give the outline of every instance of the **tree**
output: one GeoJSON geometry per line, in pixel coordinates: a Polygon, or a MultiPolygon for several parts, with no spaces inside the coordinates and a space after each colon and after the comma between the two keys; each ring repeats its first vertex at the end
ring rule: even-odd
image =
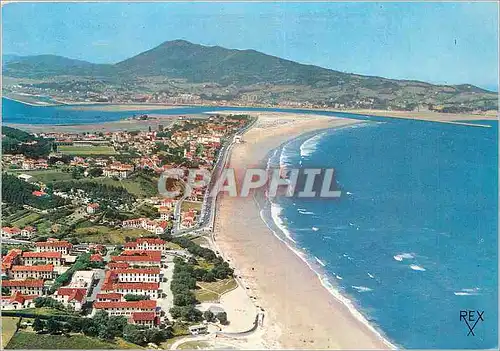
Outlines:
{"type": "Polygon", "coordinates": [[[61,332],[62,330],[62,324],[58,320],[53,317],[52,317],[47,320],[46,329],[47,327],[47,332],[51,334],[57,334],[61,332]]]}
{"type": "Polygon", "coordinates": [[[123,331],[124,329],[127,324],[127,319],[123,316],[110,316],[108,321],[108,325],[110,333],[115,337],[119,337],[123,336],[123,331]]]}
{"type": "Polygon", "coordinates": [[[45,322],[39,318],[37,316],[34,320],[34,321],[32,326],[35,331],[35,332],[39,333],[43,331],[45,328],[45,322]]]}
{"type": "Polygon", "coordinates": [[[125,300],[128,301],[135,301],[148,300],[151,298],[147,295],[142,295],[130,294],[126,294],[124,297],[125,300]]]}
{"type": "Polygon", "coordinates": [[[213,312],[209,311],[211,310],[206,310],[203,314],[203,318],[208,322],[212,322],[214,320],[214,316],[213,312]]]}
{"type": "Polygon", "coordinates": [[[124,339],[132,343],[139,345],[143,345],[145,342],[145,338],[144,331],[139,329],[134,325],[127,324],[124,329],[123,334],[124,339]]]}
{"type": "Polygon", "coordinates": [[[228,323],[227,317],[227,313],[225,312],[218,312],[216,315],[217,321],[218,319],[220,323],[224,325],[228,323]]]}

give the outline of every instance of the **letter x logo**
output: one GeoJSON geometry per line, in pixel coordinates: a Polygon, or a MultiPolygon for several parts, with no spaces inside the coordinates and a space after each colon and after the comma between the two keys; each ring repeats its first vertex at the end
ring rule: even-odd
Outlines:
{"type": "Polygon", "coordinates": [[[467,326],[469,331],[467,335],[468,336],[475,336],[474,332],[474,328],[475,328],[479,321],[484,321],[483,314],[484,316],[484,311],[465,310],[461,310],[463,311],[460,311],[460,320],[463,320],[467,326]]]}

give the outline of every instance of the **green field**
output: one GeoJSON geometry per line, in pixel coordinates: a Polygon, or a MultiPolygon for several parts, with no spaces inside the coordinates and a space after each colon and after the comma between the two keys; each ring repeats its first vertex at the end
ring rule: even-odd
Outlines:
{"type": "Polygon", "coordinates": [[[30,213],[20,218],[13,222],[11,222],[13,227],[14,226],[17,227],[22,228],[28,225],[30,225],[34,222],[38,220],[40,217],[40,215],[36,213],[30,213]]]}
{"type": "Polygon", "coordinates": [[[149,234],[151,234],[147,231],[142,229],[117,229],[111,228],[104,226],[93,226],[89,227],[83,227],[75,229],[75,237],[84,242],[89,242],[105,244],[123,244],[126,242],[125,238],[128,237],[133,239],[139,237],[149,234]]]}
{"type": "Polygon", "coordinates": [[[187,201],[183,201],[181,205],[181,211],[188,211],[191,209],[193,209],[197,211],[201,211],[202,203],[202,202],[187,201]]]}
{"type": "Polygon", "coordinates": [[[124,342],[118,342],[116,343],[108,342],[78,334],[68,336],[60,335],[37,334],[32,332],[18,331],[11,339],[9,343],[7,344],[6,349],[108,349],[139,348],[138,346],[124,342]]]}
{"type": "Polygon", "coordinates": [[[89,182],[125,188],[128,192],[139,198],[146,197],[154,196],[158,194],[157,185],[157,180],[155,179],[150,180],[142,177],[136,177],[131,179],[117,180],[111,178],[105,177],[101,177],[88,180],[80,180],[83,182],[89,182]]]}
{"type": "Polygon", "coordinates": [[[113,147],[109,146],[72,146],[62,145],[58,147],[58,151],[64,154],[85,156],[86,155],[115,155],[116,153],[113,147]]]}
{"type": "Polygon", "coordinates": [[[2,324],[1,323],[2,335],[2,349],[4,349],[16,332],[17,328],[17,324],[20,318],[18,317],[3,317],[1,318],[2,324]]]}
{"type": "Polygon", "coordinates": [[[17,176],[21,174],[26,174],[31,176],[34,178],[33,180],[45,183],[49,183],[58,181],[71,180],[72,176],[71,172],[64,172],[60,169],[48,169],[46,170],[28,170],[30,171],[25,170],[16,172],[9,172],[9,173],[17,176]]]}
{"type": "Polygon", "coordinates": [[[197,288],[194,292],[196,299],[200,302],[214,302],[219,301],[221,296],[237,287],[237,283],[234,278],[229,278],[210,283],[206,282],[197,282],[198,290],[197,288]]]}

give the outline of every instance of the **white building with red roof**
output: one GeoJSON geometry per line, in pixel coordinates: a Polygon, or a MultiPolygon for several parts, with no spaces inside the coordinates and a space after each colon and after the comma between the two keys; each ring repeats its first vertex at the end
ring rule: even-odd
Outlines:
{"type": "Polygon", "coordinates": [[[9,289],[11,293],[18,292],[22,294],[29,295],[35,295],[42,296],[44,292],[44,283],[43,279],[29,279],[25,280],[2,280],[2,287],[5,287],[9,289]]]}
{"type": "Polygon", "coordinates": [[[2,227],[1,233],[1,237],[4,238],[11,238],[13,237],[21,234],[21,230],[19,228],[15,227],[2,227]]]}
{"type": "Polygon", "coordinates": [[[12,266],[10,273],[10,277],[14,279],[26,279],[30,278],[37,279],[46,279],[50,280],[55,278],[56,274],[54,270],[54,265],[50,264],[45,265],[36,265],[32,266],[18,265],[12,266]]]}
{"type": "Polygon", "coordinates": [[[100,206],[98,203],[89,203],[86,208],[86,212],[89,214],[93,214],[97,212],[100,206]]]}
{"type": "Polygon", "coordinates": [[[115,282],[117,283],[103,284],[101,291],[106,292],[113,292],[125,295],[129,294],[147,296],[153,300],[159,298],[161,293],[159,283],[154,283],[140,282],[136,283],[122,282],[115,282]]]}
{"type": "Polygon", "coordinates": [[[119,293],[99,293],[97,294],[96,295],[96,300],[101,302],[102,301],[112,301],[116,302],[124,300],[123,299],[123,295],[119,293]]]}
{"type": "Polygon", "coordinates": [[[165,240],[158,238],[137,238],[135,242],[129,242],[124,245],[124,250],[155,250],[164,251],[168,250],[168,246],[165,240]]]}
{"type": "Polygon", "coordinates": [[[160,317],[156,316],[155,312],[133,312],[130,316],[128,320],[128,323],[137,325],[144,326],[151,328],[156,326],[159,325],[159,318],[160,317]]]}
{"type": "Polygon", "coordinates": [[[0,301],[2,310],[14,310],[34,307],[33,300],[39,295],[24,295],[19,292],[17,292],[10,296],[1,296],[0,301]]]}
{"type": "Polygon", "coordinates": [[[117,277],[118,281],[123,282],[137,282],[160,283],[160,277],[161,273],[160,268],[153,267],[151,268],[134,268],[116,269],[111,272],[117,277]]]}
{"type": "Polygon", "coordinates": [[[57,252],[45,251],[43,252],[23,252],[21,256],[21,260],[23,265],[51,264],[55,266],[59,266],[63,264],[62,252],[57,252]]]}
{"type": "Polygon", "coordinates": [[[102,310],[107,312],[110,315],[120,315],[129,316],[133,313],[138,312],[154,312],[157,316],[160,310],[157,306],[157,302],[153,300],[142,300],[140,301],[98,301],[93,304],[94,311],[102,310]]]}
{"type": "Polygon", "coordinates": [[[45,251],[54,252],[60,252],[63,254],[68,255],[71,251],[73,247],[73,245],[67,241],[51,240],[50,241],[44,242],[38,242],[35,244],[37,253],[38,252],[47,252],[45,251]]]}
{"type": "Polygon", "coordinates": [[[60,287],[53,296],[56,300],[64,304],[66,307],[71,306],[76,311],[80,311],[83,305],[86,301],[87,293],[87,288],[60,287]]]}

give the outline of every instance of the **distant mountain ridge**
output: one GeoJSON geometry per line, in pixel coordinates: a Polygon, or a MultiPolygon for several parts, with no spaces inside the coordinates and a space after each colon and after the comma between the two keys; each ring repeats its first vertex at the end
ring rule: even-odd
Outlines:
{"type": "MultiPolygon", "coordinates": [[[[369,104],[376,106],[411,106],[421,104],[452,104],[469,105],[473,108],[483,109],[498,106],[497,94],[470,84],[452,85],[436,85],[420,81],[400,80],[346,73],[311,65],[307,65],[269,55],[253,50],[228,49],[218,46],[205,46],[191,43],[184,40],[166,41],[158,46],[115,64],[98,64],[52,55],[43,55],[12,58],[5,63],[3,69],[4,76],[19,78],[53,79],[59,76],[72,76],[87,80],[103,79],[111,84],[120,84],[133,82],[137,85],[162,79],[180,80],[187,84],[194,84],[197,92],[204,98],[224,99],[245,98],[250,94],[258,99],[262,98],[266,101],[311,101],[315,103],[352,105],[369,104]],[[220,87],[229,87],[224,94],[220,92],[220,87]],[[204,84],[206,91],[199,90],[200,84],[204,84]],[[210,84],[215,84],[211,89],[210,84]]],[[[186,88],[178,86],[174,90],[178,93],[186,88]]]]}

